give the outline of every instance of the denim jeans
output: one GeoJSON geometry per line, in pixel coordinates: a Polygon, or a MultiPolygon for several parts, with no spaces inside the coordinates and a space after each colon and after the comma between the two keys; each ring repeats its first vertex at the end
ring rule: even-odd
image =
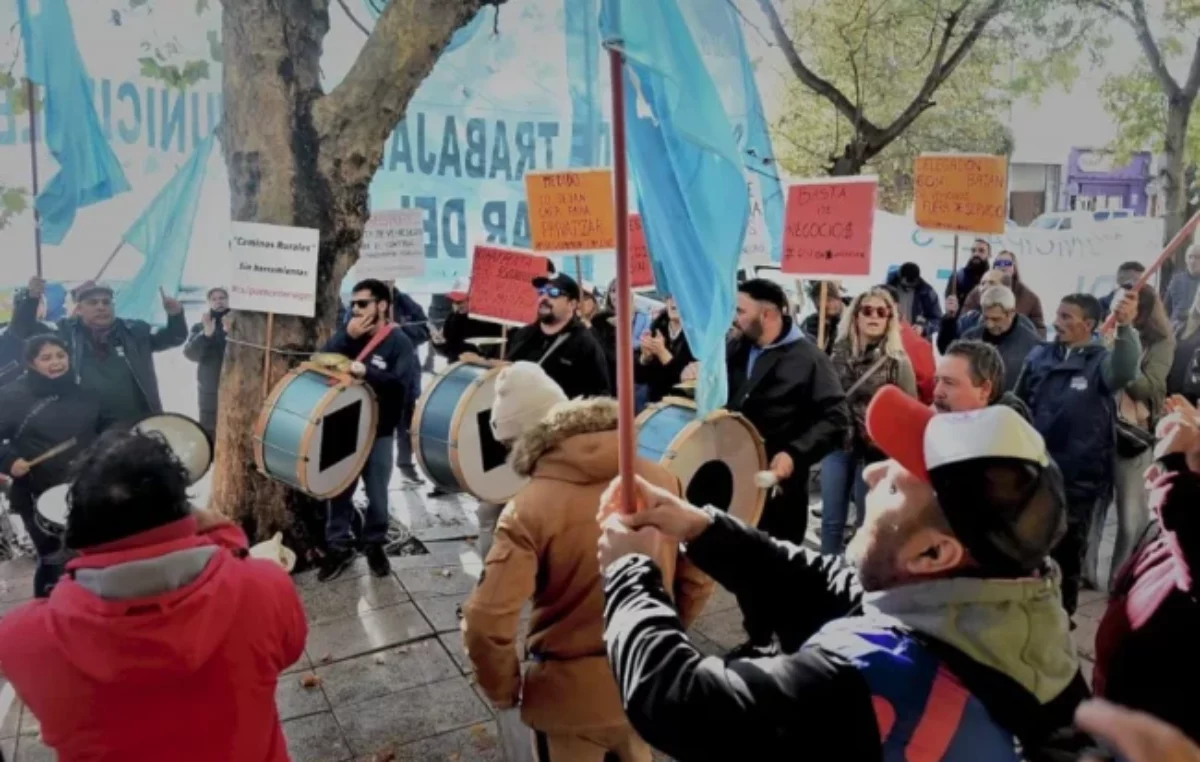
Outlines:
{"type": "Polygon", "coordinates": [[[862,476],[864,464],[854,453],[837,449],[822,460],[821,475],[822,511],[821,542],[821,553],[833,555],[840,554],[844,548],[844,531],[847,523],[851,493],[857,507],[857,526],[861,526],[865,515],[865,499],[868,490],[862,476]]]}
{"type": "Polygon", "coordinates": [[[396,439],[396,467],[412,467],[414,464],[411,433],[411,426],[415,411],[415,398],[411,398],[405,404],[398,424],[395,431],[396,439]]]}
{"type": "MultiPolygon", "coordinates": [[[[386,545],[390,517],[388,489],[392,471],[392,458],[393,438],[389,436],[376,439],[360,478],[364,486],[368,500],[360,543],[366,545],[386,545]]],[[[352,500],[357,484],[358,479],[346,491],[328,502],[326,529],[326,541],[330,550],[341,552],[351,550],[355,547],[353,525],[355,508],[352,500]]]]}
{"type": "Polygon", "coordinates": [[[1148,449],[1141,454],[1128,458],[1117,455],[1114,459],[1114,503],[1117,513],[1117,532],[1108,577],[1100,577],[1099,561],[1100,551],[1109,507],[1108,503],[1098,503],[1097,511],[1089,530],[1089,537],[1084,568],[1084,577],[1096,583],[1097,588],[1103,590],[1109,588],[1117,573],[1128,558],[1149,522],[1149,497],[1143,473],[1153,464],[1153,451],[1148,449]]]}

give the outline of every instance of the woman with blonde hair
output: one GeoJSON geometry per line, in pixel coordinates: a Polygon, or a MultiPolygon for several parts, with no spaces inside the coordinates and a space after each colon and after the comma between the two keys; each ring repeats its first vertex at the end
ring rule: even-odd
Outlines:
{"type": "Polygon", "coordinates": [[[917,397],[917,385],[913,367],[902,345],[900,320],[895,302],[886,288],[875,286],[854,298],[841,322],[831,358],[842,385],[851,414],[851,424],[842,447],[829,454],[822,462],[822,509],[821,552],[828,554],[842,553],[851,492],[858,507],[857,522],[861,526],[867,489],[862,477],[863,467],[886,457],[874,445],[867,432],[865,421],[866,409],[878,389],[887,384],[894,384],[913,397],[917,397]]]}

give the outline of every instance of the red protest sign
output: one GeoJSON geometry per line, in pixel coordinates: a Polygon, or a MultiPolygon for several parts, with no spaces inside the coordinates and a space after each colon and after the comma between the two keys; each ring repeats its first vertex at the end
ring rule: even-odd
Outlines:
{"type": "Polygon", "coordinates": [[[631,276],[632,288],[637,289],[653,288],[655,284],[648,246],[640,214],[632,214],[629,218],[629,237],[631,276]]]}
{"type": "Polygon", "coordinates": [[[789,188],[786,216],[782,269],[784,273],[826,276],[864,276],[870,274],[872,237],[877,186],[877,178],[847,178],[849,179],[804,181],[789,188]]]}
{"type": "Polygon", "coordinates": [[[538,297],[532,283],[533,278],[548,275],[548,259],[522,250],[480,245],[475,247],[469,295],[470,316],[494,322],[512,325],[525,325],[536,321],[538,297]]]}

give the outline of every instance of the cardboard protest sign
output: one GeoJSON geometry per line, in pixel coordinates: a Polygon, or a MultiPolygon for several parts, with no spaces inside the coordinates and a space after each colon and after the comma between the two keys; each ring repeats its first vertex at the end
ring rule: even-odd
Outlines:
{"type": "Polygon", "coordinates": [[[1000,234],[1004,232],[1007,220],[1007,187],[1008,171],[1006,158],[1002,156],[958,154],[925,154],[916,159],[914,173],[914,214],[917,225],[923,229],[959,232],[1000,234]]]}
{"type": "Polygon", "coordinates": [[[608,169],[527,173],[526,184],[532,245],[533,250],[558,252],[615,249],[615,217],[612,174],[608,169]]]}
{"type": "Polygon", "coordinates": [[[320,231],[316,229],[281,226],[250,222],[232,221],[231,226],[230,250],[233,269],[229,290],[229,304],[232,309],[256,312],[269,312],[313,318],[315,314],[320,231]]]}
{"type": "Polygon", "coordinates": [[[633,289],[650,289],[655,286],[654,275],[645,233],[640,214],[632,214],[629,218],[629,241],[630,255],[631,281],[633,289]]]}
{"type": "Polygon", "coordinates": [[[534,322],[537,317],[538,295],[532,284],[533,278],[548,275],[548,259],[523,250],[483,245],[475,246],[469,295],[470,316],[498,323],[521,326],[534,322]]]}
{"type": "Polygon", "coordinates": [[[784,273],[817,276],[864,276],[870,274],[873,226],[878,183],[875,177],[855,177],[802,181],[789,187],[786,214],[782,267],[784,273]]]}
{"type": "Polygon", "coordinates": [[[358,279],[374,278],[384,281],[423,276],[425,272],[425,243],[424,210],[417,208],[373,211],[364,229],[359,259],[355,266],[355,274],[358,279]]]}

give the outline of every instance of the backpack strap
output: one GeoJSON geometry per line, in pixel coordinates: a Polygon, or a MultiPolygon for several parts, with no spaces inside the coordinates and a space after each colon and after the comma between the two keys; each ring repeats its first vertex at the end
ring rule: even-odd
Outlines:
{"type": "Polygon", "coordinates": [[[1087,752],[1095,752],[1094,739],[1074,727],[1074,715],[1079,704],[1091,697],[1091,692],[1079,670],[1068,687],[1050,702],[1043,704],[1031,693],[1010,677],[991,667],[979,663],[951,645],[918,632],[910,632],[911,636],[938,658],[986,708],[996,722],[1015,736],[1021,744],[1024,758],[1029,762],[1075,762],[1087,752]]]}

